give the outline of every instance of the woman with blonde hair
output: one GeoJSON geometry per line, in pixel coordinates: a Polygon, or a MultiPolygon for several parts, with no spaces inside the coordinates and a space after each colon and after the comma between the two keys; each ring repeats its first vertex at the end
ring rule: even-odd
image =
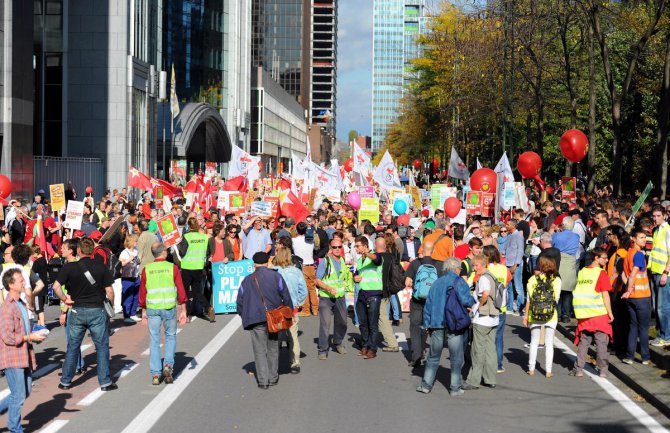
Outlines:
{"type": "Polygon", "coordinates": [[[299,316],[296,314],[299,306],[303,304],[307,296],[307,287],[305,279],[301,270],[294,265],[290,249],[285,247],[281,247],[276,249],[276,254],[273,261],[273,266],[275,267],[286,283],[294,308],[293,324],[289,330],[289,347],[291,354],[291,373],[296,374],[300,373],[300,345],[298,337],[298,328],[299,316]]]}
{"type": "Polygon", "coordinates": [[[531,341],[530,345],[528,375],[534,376],[538,349],[543,325],[545,334],[545,373],[547,378],[553,377],[552,369],[553,363],[553,340],[558,320],[557,306],[561,290],[561,280],[558,276],[556,261],[546,256],[539,256],[538,265],[539,274],[531,276],[527,284],[528,301],[526,305],[523,320],[524,326],[528,326],[531,331],[531,341]],[[534,296],[538,290],[544,291],[544,295],[538,293],[534,296]],[[541,312],[550,317],[538,316],[541,312]]]}
{"type": "Polygon", "coordinates": [[[129,234],[125,236],[124,245],[124,250],[119,254],[119,259],[121,266],[122,298],[122,305],[124,320],[125,323],[133,323],[142,319],[136,317],[138,305],[139,297],[140,280],[139,275],[139,267],[140,261],[138,255],[137,244],[138,236],[135,234],[129,234]]]}

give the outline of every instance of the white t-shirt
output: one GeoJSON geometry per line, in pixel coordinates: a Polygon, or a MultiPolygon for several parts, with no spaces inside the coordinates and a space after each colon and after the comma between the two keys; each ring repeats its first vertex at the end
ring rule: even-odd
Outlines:
{"type": "Polygon", "coordinates": [[[299,257],[303,260],[303,265],[313,265],[314,263],[313,252],[314,254],[314,244],[306,242],[304,236],[300,235],[292,239],[293,245],[294,254],[299,257]]]}
{"type": "MultiPolygon", "coordinates": [[[[498,326],[499,322],[499,316],[479,316],[479,300],[475,305],[473,309],[476,308],[476,312],[472,322],[476,324],[488,327],[494,327],[498,326]]],[[[491,285],[490,279],[485,277],[480,277],[476,286],[478,290],[477,297],[478,301],[485,291],[489,292],[494,289],[491,285]]],[[[493,302],[493,300],[490,296],[487,302],[493,302]]]]}

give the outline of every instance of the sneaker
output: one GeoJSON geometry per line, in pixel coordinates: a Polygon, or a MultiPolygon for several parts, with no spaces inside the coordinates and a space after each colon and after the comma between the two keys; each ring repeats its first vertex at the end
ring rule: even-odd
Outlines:
{"type": "Polygon", "coordinates": [[[398,346],[392,347],[386,346],[382,348],[383,353],[384,352],[399,352],[399,350],[400,350],[398,346]]]}
{"type": "Polygon", "coordinates": [[[651,361],[649,360],[644,360],[643,362],[642,360],[642,365],[645,365],[646,366],[651,364],[651,361]]]}
{"type": "Polygon", "coordinates": [[[554,376],[552,372],[546,372],[546,378],[552,378],[554,376]]]}
{"type": "Polygon", "coordinates": [[[534,376],[535,374],[535,370],[528,370],[527,373],[530,376],[534,376]]]}
{"type": "Polygon", "coordinates": [[[160,385],[161,381],[161,376],[159,375],[153,375],[152,378],[152,385],[160,385]]]}
{"type": "Polygon", "coordinates": [[[651,345],[655,347],[664,347],[669,344],[670,344],[670,342],[660,338],[656,338],[650,342],[650,346],[651,345]]]}
{"type": "Polygon", "coordinates": [[[290,372],[292,374],[299,374],[301,372],[301,368],[300,365],[296,365],[291,367],[290,372]]]}
{"type": "Polygon", "coordinates": [[[343,355],[347,354],[347,351],[343,345],[339,345],[335,347],[335,351],[339,354],[343,355]]]}
{"type": "Polygon", "coordinates": [[[416,391],[422,393],[427,394],[431,392],[431,389],[429,389],[423,386],[424,385],[419,385],[416,389],[416,391]]]}
{"type": "Polygon", "coordinates": [[[628,358],[624,358],[623,360],[622,358],[622,362],[625,364],[629,365],[633,365],[633,360],[628,358]]]}
{"type": "Polygon", "coordinates": [[[124,318],[123,322],[126,324],[135,324],[136,322],[136,321],[129,317],[128,318],[124,318]]]}
{"type": "Polygon", "coordinates": [[[569,371],[568,375],[570,376],[579,377],[583,377],[584,375],[582,371],[579,371],[575,369],[573,369],[569,371]]]}
{"type": "Polygon", "coordinates": [[[505,372],[505,368],[503,367],[501,367],[497,369],[496,372],[497,374],[501,374],[505,372]]]}
{"type": "Polygon", "coordinates": [[[459,389],[456,391],[451,391],[449,392],[450,396],[454,397],[455,396],[459,396],[464,394],[464,393],[463,389],[459,389]]]}
{"type": "Polygon", "coordinates": [[[169,364],[165,364],[165,365],[162,372],[163,374],[164,380],[166,384],[170,384],[173,383],[173,369],[171,365],[169,364]]]}
{"type": "Polygon", "coordinates": [[[538,347],[538,349],[545,349],[545,345],[543,344],[539,344],[538,347]]]}
{"type": "Polygon", "coordinates": [[[475,390],[479,389],[479,386],[472,385],[466,382],[462,385],[461,389],[464,390],[475,390]]]}
{"type": "Polygon", "coordinates": [[[328,357],[326,352],[323,352],[318,354],[318,359],[321,360],[326,360],[327,358],[328,357]]]}

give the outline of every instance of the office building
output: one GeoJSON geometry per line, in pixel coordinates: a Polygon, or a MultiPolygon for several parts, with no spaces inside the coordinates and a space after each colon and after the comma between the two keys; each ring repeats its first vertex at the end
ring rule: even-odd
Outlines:
{"type": "Polygon", "coordinates": [[[373,11],[373,79],[372,114],[372,151],[377,152],[384,144],[389,125],[394,122],[399,111],[401,99],[406,85],[412,74],[410,61],[420,54],[416,39],[418,35],[422,33],[425,26],[424,19],[425,0],[374,0],[373,11]]]}

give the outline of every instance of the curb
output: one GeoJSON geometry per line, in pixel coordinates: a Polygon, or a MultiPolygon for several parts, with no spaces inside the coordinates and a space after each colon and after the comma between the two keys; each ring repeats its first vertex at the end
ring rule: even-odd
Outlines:
{"type": "MultiPolygon", "coordinates": [[[[608,369],[614,376],[643,398],[667,418],[670,419],[670,406],[665,402],[656,397],[653,393],[632,378],[625,372],[621,370],[617,364],[610,362],[608,369]]],[[[669,357],[662,354],[655,350],[651,350],[651,355],[652,361],[658,368],[667,370],[667,366],[670,361],[669,357]]],[[[559,322],[556,329],[565,337],[569,339],[571,343],[574,341],[575,333],[563,324],[559,322]]],[[[595,359],[597,353],[591,346],[588,353],[595,359]]]]}

